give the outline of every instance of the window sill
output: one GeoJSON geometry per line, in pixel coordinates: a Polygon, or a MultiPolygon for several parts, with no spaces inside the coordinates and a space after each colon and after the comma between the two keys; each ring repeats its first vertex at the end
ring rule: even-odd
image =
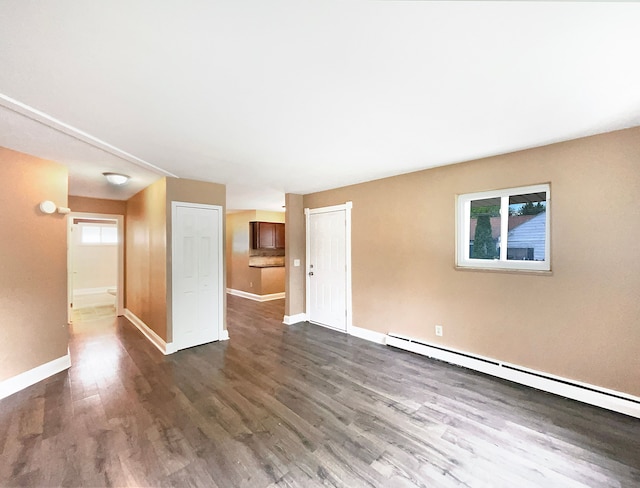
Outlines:
{"type": "Polygon", "coordinates": [[[457,271],[485,272],[494,273],[520,274],[525,275],[531,275],[550,276],[554,275],[552,270],[517,269],[499,268],[478,267],[468,266],[461,266],[455,265],[454,268],[457,271]]]}

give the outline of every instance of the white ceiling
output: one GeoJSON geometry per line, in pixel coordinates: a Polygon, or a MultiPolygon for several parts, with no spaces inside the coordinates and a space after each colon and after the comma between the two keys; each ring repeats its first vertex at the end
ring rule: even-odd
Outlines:
{"type": "Polygon", "coordinates": [[[137,0],[84,1],[0,0],[0,145],[64,163],[70,167],[70,193],[123,199],[165,174],[228,184],[229,209],[282,209],[285,192],[305,193],[627,127],[640,125],[640,2],[476,2],[240,0],[137,0]],[[118,192],[101,181],[103,171],[121,171],[134,176],[128,186],[118,192]]]}

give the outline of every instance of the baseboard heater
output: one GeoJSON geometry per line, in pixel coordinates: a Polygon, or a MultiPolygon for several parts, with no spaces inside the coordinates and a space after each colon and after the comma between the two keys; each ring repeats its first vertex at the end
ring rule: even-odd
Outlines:
{"type": "Polygon", "coordinates": [[[386,337],[386,345],[450,363],[541,390],[634,417],[640,418],[640,398],[627,394],[564,378],[485,357],[442,347],[399,334],[390,333],[386,337]]]}

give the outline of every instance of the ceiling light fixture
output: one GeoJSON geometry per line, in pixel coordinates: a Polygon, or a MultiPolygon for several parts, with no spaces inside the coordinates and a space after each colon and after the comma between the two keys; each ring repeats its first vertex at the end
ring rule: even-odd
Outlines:
{"type": "Polygon", "coordinates": [[[116,185],[122,185],[126,183],[130,178],[129,176],[123,174],[108,172],[103,173],[109,183],[116,185]]]}

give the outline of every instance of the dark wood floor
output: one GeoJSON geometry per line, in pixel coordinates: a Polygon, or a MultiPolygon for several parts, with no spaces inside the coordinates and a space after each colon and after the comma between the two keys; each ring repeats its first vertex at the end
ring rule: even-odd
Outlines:
{"type": "Polygon", "coordinates": [[[228,296],[230,341],[189,349],[164,358],[126,319],[96,320],[75,324],[71,346],[72,368],[0,402],[0,486],[78,486],[309,487],[315,486],[456,487],[640,487],[640,421],[407,353],[370,343],[309,324],[283,326],[283,301],[259,303],[228,296]]]}

